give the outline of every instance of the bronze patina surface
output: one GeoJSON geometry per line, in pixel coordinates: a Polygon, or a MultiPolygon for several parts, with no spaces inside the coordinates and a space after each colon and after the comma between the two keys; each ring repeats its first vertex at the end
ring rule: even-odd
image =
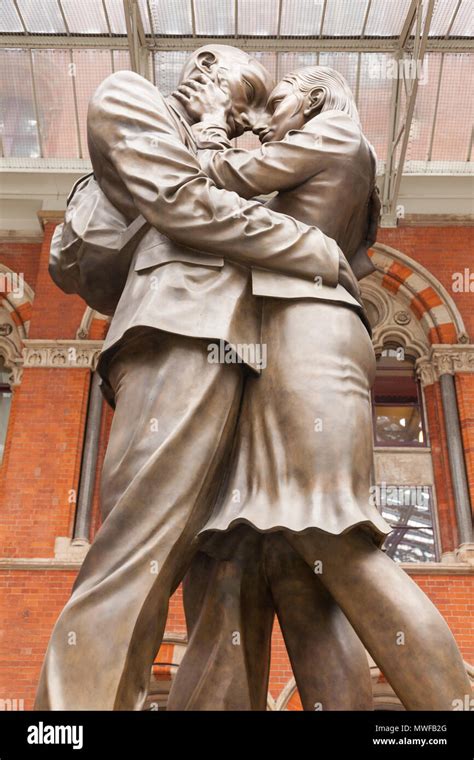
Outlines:
{"type": "Polygon", "coordinates": [[[371,709],[370,686],[364,644],[408,709],[451,709],[452,700],[469,692],[462,660],[447,625],[420,589],[378,548],[389,528],[370,500],[371,429],[369,393],[376,365],[357,280],[372,270],[367,250],[375,239],[379,207],[375,183],[375,155],[362,133],[351,94],[340,74],[322,67],[300,70],[275,87],[263,65],[236,48],[214,45],[197,50],[186,63],[178,90],[166,100],[150,82],[127,70],[108,76],[90,100],[87,137],[95,176],[80,184],[52,249],[51,272],[58,285],[113,315],[98,367],[107,397],[116,408],[101,480],[102,523],[51,636],[38,687],[35,709],[141,710],[146,697],[151,666],[162,639],[170,597],[187,572],[184,596],[191,640],[170,699],[170,709],[265,709],[272,618],[278,614],[305,709],[371,709]],[[235,151],[228,141],[249,128],[260,134],[261,150],[235,151]],[[234,362],[210,361],[210,344],[235,345],[234,362]],[[268,348],[265,364],[244,348],[258,345],[268,348]],[[267,205],[253,199],[257,195],[278,192],[267,205]]]}

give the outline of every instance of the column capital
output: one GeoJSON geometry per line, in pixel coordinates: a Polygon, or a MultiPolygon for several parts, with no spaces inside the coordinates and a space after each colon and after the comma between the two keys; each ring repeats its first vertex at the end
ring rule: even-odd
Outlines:
{"type": "Polygon", "coordinates": [[[471,343],[467,344],[432,344],[428,356],[420,357],[416,363],[416,372],[422,386],[430,385],[439,380],[440,376],[444,374],[449,374],[454,375],[458,373],[474,373],[474,344],[471,343]]]}

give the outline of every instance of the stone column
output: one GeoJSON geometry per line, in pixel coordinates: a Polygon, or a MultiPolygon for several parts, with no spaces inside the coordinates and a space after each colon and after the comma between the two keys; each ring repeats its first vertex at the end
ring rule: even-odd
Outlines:
{"type": "Polygon", "coordinates": [[[456,554],[463,561],[474,561],[474,547],[472,529],[472,514],[458,403],[454,377],[456,373],[474,372],[474,345],[469,344],[450,346],[441,344],[432,346],[428,359],[419,360],[417,368],[421,380],[425,385],[438,380],[440,385],[451,477],[454,494],[456,517],[459,539],[459,547],[456,554]]]}
{"type": "Polygon", "coordinates": [[[88,406],[79,484],[75,523],[72,544],[76,546],[90,541],[90,533],[92,502],[96,476],[96,471],[100,434],[101,419],[103,403],[103,397],[99,386],[100,379],[97,372],[93,372],[92,376],[88,406]]]}

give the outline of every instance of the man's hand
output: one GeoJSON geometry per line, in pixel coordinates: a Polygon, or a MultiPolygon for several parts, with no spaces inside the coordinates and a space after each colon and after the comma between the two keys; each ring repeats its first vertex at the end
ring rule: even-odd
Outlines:
{"type": "Polygon", "coordinates": [[[189,79],[180,84],[174,95],[185,107],[187,112],[195,122],[206,122],[221,128],[228,129],[228,119],[232,103],[227,82],[219,77],[217,83],[207,76],[201,74],[195,79],[189,79]]]}

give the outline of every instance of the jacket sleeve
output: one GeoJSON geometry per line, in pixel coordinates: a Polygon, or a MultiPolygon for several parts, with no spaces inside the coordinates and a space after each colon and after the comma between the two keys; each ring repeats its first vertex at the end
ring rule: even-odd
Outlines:
{"type": "Polygon", "coordinates": [[[267,194],[277,191],[284,191],[296,187],[315,175],[328,165],[328,157],[335,154],[341,156],[344,152],[353,148],[356,133],[342,119],[327,118],[322,115],[301,130],[290,130],[282,140],[263,144],[260,148],[251,151],[226,147],[224,141],[214,149],[208,149],[215,135],[210,130],[209,135],[201,132],[199,142],[207,148],[199,151],[199,161],[202,168],[218,187],[223,187],[236,192],[244,198],[251,198],[261,194],[267,194]]]}
{"type": "Polygon", "coordinates": [[[174,118],[160,93],[150,82],[132,72],[123,71],[109,76],[92,96],[88,114],[88,136],[91,159],[97,181],[110,201],[127,214],[132,206],[153,226],[180,244],[221,256],[236,263],[280,272],[312,280],[319,276],[325,284],[336,286],[339,272],[339,249],[334,241],[315,228],[306,226],[290,217],[273,211],[254,201],[246,201],[234,192],[218,189],[200,167],[196,157],[187,149],[178,133],[174,118]]]}

